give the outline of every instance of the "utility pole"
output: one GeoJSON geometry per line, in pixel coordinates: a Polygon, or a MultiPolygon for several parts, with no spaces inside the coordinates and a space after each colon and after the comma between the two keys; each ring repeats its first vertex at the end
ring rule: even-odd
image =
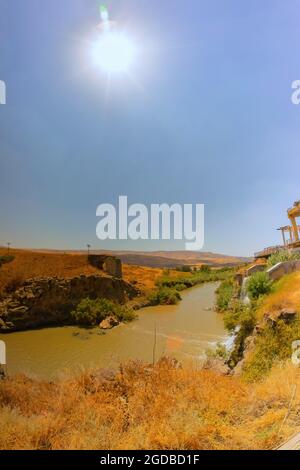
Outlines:
{"type": "Polygon", "coordinates": [[[7,242],[7,253],[9,256],[10,250],[11,243],[9,242],[7,242]]]}
{"type": "Polygon", "coordinates": [[[85,245],[87,246],[88,256],[90,255],[90,251],[91,245],[89,244],[85,245]]]}

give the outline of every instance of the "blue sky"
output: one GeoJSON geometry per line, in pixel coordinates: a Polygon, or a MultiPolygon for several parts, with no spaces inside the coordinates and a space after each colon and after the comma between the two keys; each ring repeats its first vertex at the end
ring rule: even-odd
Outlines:
{"type": "Polygon", "coordinates": [[[291,103],[291,82],[300,78],[300,57],[297,50],[299,34],[299,1],[293,0],[286,2],[271,0],[244,2],[236,0],[112,0],[108,3],[112,18],[139,44],[139,52],[129,77],[113,77],[108,91],[106,75],[92,67],[89,55],[89,43],[99,21],[97,0],[0,0],[0,78],[7,84],[7,104],[0,107],[0,245],[10,240],[16,247],[83,248],[88,241],[97,249],[184,249],[184,243],[146,242],[103,243],[96,239],[96,206],[106,202],[116,203],[119,195],[128,195],[130,203],[204,203],[206,207],[205,250],[240,255],[250,255],[256,250],[281,241],[275,228],[287,223],[286,210],[299,197],[300,155],[300,107],[291,103]]]}

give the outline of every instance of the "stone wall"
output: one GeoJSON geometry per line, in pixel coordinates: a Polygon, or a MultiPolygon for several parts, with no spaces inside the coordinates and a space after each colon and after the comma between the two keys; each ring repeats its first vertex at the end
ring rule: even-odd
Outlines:
{"type": "Polygon", "coordinates": [[[72,279],[56,278],[44,278],[27,280],[20,289],[16,290],[15,292],[0,303],[0,332],[5,332],[21,330],[54,324],[70,324],[71,318],[70,313],[82,299],[88,297],[92,299],[101,298],[105,298],[122,304],[138,295],[139,291],[130,284],[120,279],[94,275],[92,276],[82,276],[71,278],[72,279]]]}
{"type": "Polygon", "coordinates": [[[266,264],[257,264],[253,265],[246,270],[246,275],[247,277],[258,272],[262,272],[265,271],[266,267],[266,264]]]}
{"type": "Polygon", "coordinates": [[[90,255],[89,254],[88,259],[89,264],[96,268],[100,270],[102,270],[106,273],[114,277],[121,279],[122,277],[122,264],[121,260],[113,256],[101,255],[90,255]]]}
{"type": "Polygon", "coordinates": [[[285,275],[300,270],[300,260],[295,260],[293,261],[289,261],[277,263],[276,265],[266,271],[272,281],[276,281],[278,280],[285,275]]]}

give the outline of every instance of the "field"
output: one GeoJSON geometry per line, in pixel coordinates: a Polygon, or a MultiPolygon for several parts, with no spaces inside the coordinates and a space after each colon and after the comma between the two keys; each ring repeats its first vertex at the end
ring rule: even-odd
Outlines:
{"type": "Polygon", "coordinates": [[[56,383],[41,382],[20,376],[0,382],[0,420],[1,426],[0,449],[165,449],[179,449],[183,450],[198,449],[268,449],[276,447],[299,429],[300,381],[299,371],[293,366],[277,367],[263,383],[247,384],[237,378],[218,375],[210,370],[182,369],[177,367],[170,360],[164,359],[154,367],[136,362],[124,365],[114,378],[109,371],[86,372],[75,379],[65,379],[56,383]]]}

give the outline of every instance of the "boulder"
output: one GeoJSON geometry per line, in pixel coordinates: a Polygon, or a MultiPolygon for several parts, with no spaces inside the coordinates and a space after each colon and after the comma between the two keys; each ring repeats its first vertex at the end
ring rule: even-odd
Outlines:
{"type": "Polygon", "coordinates": [[[292,308],[283,308],[280,313],[278,318],[288,322],[294,320],[297,314],[297,312],[292,308]]]}
{"type": "Polygon", "coordinates": [[[231,372],[231,370],[227,364],[225,364],[223,360],[218,358],[207,358],[204,364],[203,365],[203,369],[208,370],[212,370],[216,372],[220,375],[229,375],[231,372]]]}
{"type": "Polygon", "coordinates": [[[100,328],[105,330],[110,329],[111,329],[119,324],[119,320],[113,315],[112,315],[110,316],[109,316],[102,321],[99,326],[100,328]]]}

